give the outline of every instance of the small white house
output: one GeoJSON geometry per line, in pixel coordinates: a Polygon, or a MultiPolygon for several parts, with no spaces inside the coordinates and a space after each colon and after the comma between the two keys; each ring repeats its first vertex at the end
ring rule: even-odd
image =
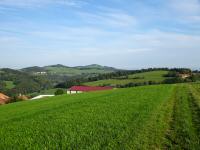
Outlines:
{"type": "Polygon", "coordinates": [[[38,96],[37,96],[31,99],[32,100],[40,99],[43,98],[48,97],[52,97],[56,95],[40,95],[38,96]]]}
{"type": "Polygon", "coordinates": [[[37,72],[34,74],[41,75],[46,75],[48,73],[46,72],[37,72]]]}

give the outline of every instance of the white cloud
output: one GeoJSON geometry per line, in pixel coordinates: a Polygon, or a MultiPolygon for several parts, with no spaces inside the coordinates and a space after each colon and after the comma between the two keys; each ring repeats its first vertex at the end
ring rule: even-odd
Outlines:
{"type": "MultiPolygon", "coordinates": [[[[152,29],[152,25],[144,30],[136,30],[141,20],[146,20],[151,19],[148,14],[144,14],[142,19],[125,11],[117,9],[104,8],[100,7],[91,12],[88,10],[87,12],[79,10],[78,15],[81,19],[75,27],[64,26],[65,23],[49,24],[38,24],[33,22],[33,24],[27,24],[27,21],[21,22],[1,23],[0,27],[3,29],[9,28],[6,36],[1,35],[0,41],[1,49],[14,56],[13,51],[18,52],[22,56],[27,57],[26,61],[31,63],[37,65],[43,62],[47,65],[50,63],[63,63],[69,65],[75,65],[97,63],[122,67],[127,66],[131,67],[144,65],[155,66],[159,63],[163,66],[163,64],[173,65],[173,64],[186,64],[184,57],[187,57],[188,64],[193,65],[195,61],[200,54],[199,48],[200,36],[196,36],[191,34],[184,34],[170,32],[166,32],[152,29]],[[43,57],[37,57],[39,53],[43,57]],[[76,62],[74,62],[74,58],[78,58],[76,62]],[[8,35],[15,35],[13,37],[8,35]]],[[[197,0],[171,0],[168,18],[176,23],[181,20],[191,23],[200,21],[199,4],[197,0]]],[[[40,1],[38,0],[32,0],[28,1],[22,0],[0,0],[0,6],[32,7],[38,7],[55,4],[60,5],[76,6],[81,1],[47,0],[40,1]]],[[[30,64],[23,61],[21,64],[30,64]]],[[[5,64],[3,58],[0,62],[5,64]]],[[[18,59],[14,64],[19,64],[18,59]]],[[[165,28],[170,29],[167,24],[165,28]]],[[[164,17],[161,15],[159,19],[164,17]]],[[[2,12],[5,10],[2,8],[2,12]]],[[[153,18],[152,21],[156,21],[153,18]]]]}
{"type": "Polygon", "coordinates": [[[15,45],[15,46],[20,43],[22,43],[22,39],[12,36],[1,36],[0,38],[0,42],[1,48],[4,47],[8,47],[6,46],[10,47],[11,45],[15,45]]]}
{"type": "Polygon", "coordinates": [[[27,8],[28,6],[28,8],[33,7],[39,7],[47,5],[56,5],[54,4],[59,5],[74,6],[78,6],[78,7],[82,5],[82,4],[86,4],[87,3],[80,0],[1,0],[0,2],[0,6],[10,6],[27,8]]]}
{"type": "MultiPolygon", "coordinates": [[[[45,64],[45,65],[57,63],[62,63],[68,65],[75,65],[95,63],[106,65],[113,65],[122,68],[125,66],[129,68],[146,66],[151,67],[160,65],[165,68],[165,64],[173,66],[177,66],[177,64],[183,67],[185,65],[194,65],[195,61],[197,61],[200,54],[199,48],[200,36],[197,36],[185,34],[171,33],[154,30],[148,32],[138,33],[111,32],[99,29],[81,28],[76,27],[68,28],[60,27],[59,31],[57,27],[53,30],[42,32],[43,31],[31,32],[27,35],[29,38],[24,37],[23,40],[8,36],[0,38],[1,49],[3,49],[9,54],[15,55],[14,54],[16,50],[18,56],[26,57],[27,63],[21,62],[22,67],[24,64],[39,65],[45,64]],[[30,38],[36,39],[30,42],[30,38]],[[184,62],[185,58],[187,58],[187,62],[184,62]],[[73,62],[75,57],[77,61],[73,62]],[[39,53],[41,57],[37,57],[39,53]]],[[[12,60],[13,64],[20,64],[19,60],[12,60]]],[[[3,59],[0,62],[5,64],[6,60],[3,59]]]]}
{"type": "Polygon", "coordinates": [[[180,12],[184,14],[195,14],[200,12],[200,1],[198,0],[170,0],[170,3],[171,7],[175,9],[175,10],[180,12]]]}
{"type": "MultiPolygon", "coordinates": [[[[125,55],[142,53],[144,54],[150,51],[155,51],[160,53],[165,52],[174,53],[175,50],[177,54],[178,53],[182,53],[184,54],[190,51],[195,52],[199,51],[200,36],[191,35],[185,34],[174,33],[164,32],[157,30],[153,30],[149,32],[137,33],[117,32],[113,32],[100,29],[96,28],[86,28],[82,27],[80,28],[76,27],[70,28],[60,28],[60,31],[57,27],[54,31],[49,31],[43,32],[41,31],[29,33],[34,37],[39,39],[42,38],[42,41],[50,41],[49,47],[51,47],[51,51],[54,51],[54,49],[58,49],[62,52],[68,52],[69,49],[71,54],[72,53],[83,55],[93,55],[97,56],[112,55],[125,55]]],[[[42,47],[48,49],[45,43],[42,47]]]]}
{"type": "Polygon", "coordinates": [[[134,16],[127,13],[123,11],[115,9],[101,8],[102,9],[98,9],[95,13],[81,12],[79,14],[83,21],[91,24],[92,25],[101,25],[109,27],[132,27],[138,24],[138,20],[134,16]]]}
{"type": "Polygon", "coordinates": [[[198,0],[170,0],[169,7],[170,5],[170,10],[172,10],[172,12],[171,12],[174,17],[176,16],[179,17],[182,22],[197,23],[199,23],[200,21],[200,1],[198,0]]]}

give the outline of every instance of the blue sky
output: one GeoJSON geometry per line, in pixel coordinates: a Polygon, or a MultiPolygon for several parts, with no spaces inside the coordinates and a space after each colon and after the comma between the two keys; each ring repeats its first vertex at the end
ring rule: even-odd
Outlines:
{"type": "Polygon", "coordinates": [[[98,64],[123,68],[135,69],[136,68],[159,67],[181,67],[200,68],[200,1],[198,0],[99,0],[101,1],[93,0],[0,0],[0,49],[1,55],[0,64],[0,68],[4,67],[19,68],[36,65],[41,66],[56,64],[62,64],[70,66],[93,64],[98,64]]]}

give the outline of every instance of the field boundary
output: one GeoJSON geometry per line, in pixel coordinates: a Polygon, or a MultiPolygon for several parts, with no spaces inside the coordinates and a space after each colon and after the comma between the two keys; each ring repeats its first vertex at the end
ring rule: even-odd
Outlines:
{"type": "MultiPolygon", "coordinates": [[[[193,116],[192,118],[195,130],[196,130],[198,138],[199,140],[200,138],[200,108],[198,104],[198,101],[200,101],[199,96],[200,96],[197,91],[194,87],[190,86],[189,88],[190,88],[189,94],[190,98],[190,107],[192,111],[192,116],[193,116]]],[[[198,142],[198,144],[200,144],[200,139],[198,142]]]]}
{"type": "Polygon", "coordinates": [[[177,86],[175,90],[174,101],[173,113],[171,118],[170,127],[168,132],[166,135],[168,142],[165,146],[165,149],[197,149],[199,146],[199,138],[198,134],[199,130],[199,121],[197,118],[199,117],[200,111],[196,104],[195,103],[194,99],[191,95],[189,87],[185,84],[177,85],[177,86]]]}

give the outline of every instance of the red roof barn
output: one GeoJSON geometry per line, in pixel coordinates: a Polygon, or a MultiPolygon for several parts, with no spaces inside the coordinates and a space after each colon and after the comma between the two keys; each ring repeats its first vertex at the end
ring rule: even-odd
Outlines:
{"type": "Polygon", "coordinates": [[[69,89],[67,90],[71,92],[69,93],[73,93],[76,92],[74,93],[83,92],[88,92],[95,91],[110,90],[114,88],[110,87],[107,87],[93,86],[74,86],[69,89]]]}

